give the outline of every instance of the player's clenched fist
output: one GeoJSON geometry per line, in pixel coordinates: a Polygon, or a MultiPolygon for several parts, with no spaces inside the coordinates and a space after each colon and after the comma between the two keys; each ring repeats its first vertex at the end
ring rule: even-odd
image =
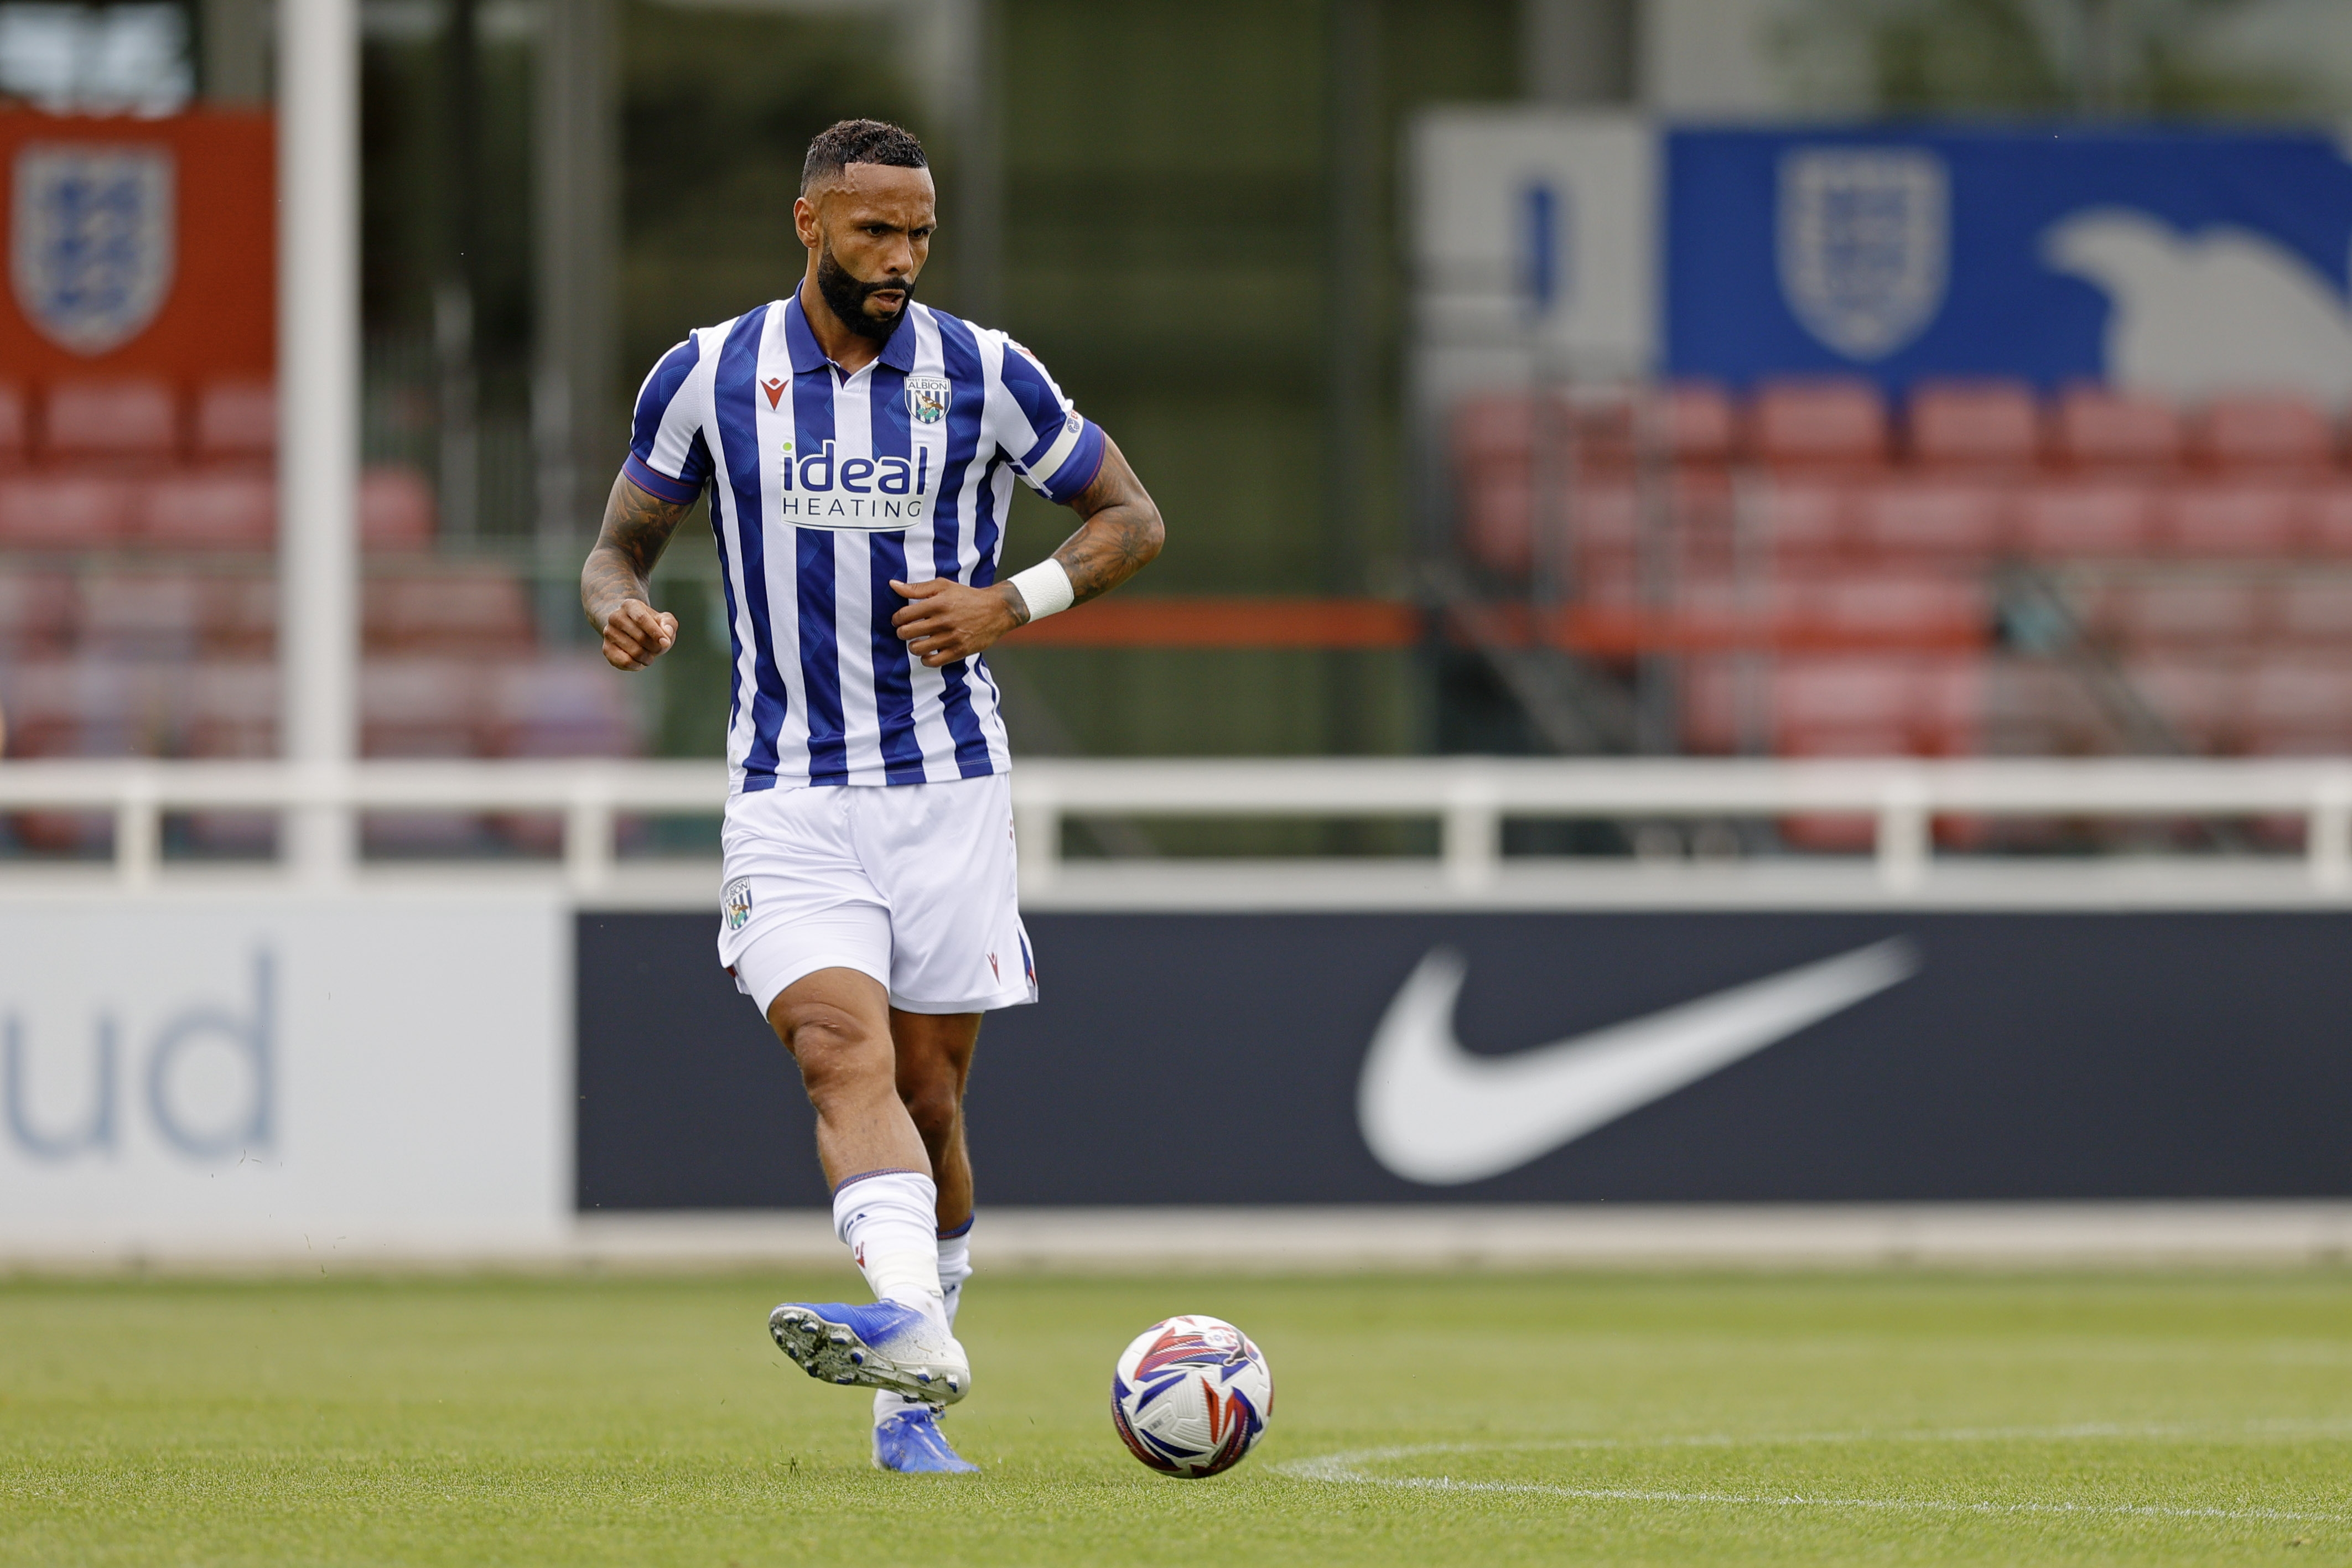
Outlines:
{"type": "Polygon", "coordinates": [[[674,615],[656,611],[641,600],[625,598],[607,618],[603,630],[603,653],[610,664],[623,670],[644,670],[653,658],[668,650],[676,641],[679,624],[674,615]]]}
{"type": "Polygon", "coordinates": [[[1007,598],[994,588],[975,588],[945,577],[912,584],[892,581],[888,586],[909,603],[892,616],[896,633],[926,667],[937,668],[983,651],[1006,632],[1021,624],[1021,616],[1007,598]]]}

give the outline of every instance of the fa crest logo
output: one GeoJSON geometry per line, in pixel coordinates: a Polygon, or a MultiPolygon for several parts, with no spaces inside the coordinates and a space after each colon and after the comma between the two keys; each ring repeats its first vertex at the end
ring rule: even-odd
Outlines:
{"type": "Polygon", "coordinates": [[[752,898],[749,878],[738,878],[726,884],[722,893],[722,915],[727,931],[739,932],[747,923],[752,909],[752,898]]]}
{"type": "Polygon", "coordinates": [[[1811,334],[1840,354],[1856,361],[1878,360],[1910,343],[1933,321],[1944,300],[1948,272],[1949,201],[1948,173],[1935,153],[1916,149],[1817,148],[1794,151],[1783,159],[1780,173],[1778,251],[1781,289],[1794,315],[1811,334]]]}
{"type": "Polygon", "coordinates": [[[946,377],[927,375],[911,375],[907,378],[905,389],[910,417],[920,425],[938,425],[943,420],[951,404],[952,393],[950,382],[946,377]]]}
{"type": "Polygon", "coordinates": [[[27,319],[49,340],[79,355],[100,355],[133,338],[152,321],[169,293],[175,265],[174,163],[169,148],[131,144],[82,145],[29,143],[14,158],[11,272],[16,298],[27,319]]]}

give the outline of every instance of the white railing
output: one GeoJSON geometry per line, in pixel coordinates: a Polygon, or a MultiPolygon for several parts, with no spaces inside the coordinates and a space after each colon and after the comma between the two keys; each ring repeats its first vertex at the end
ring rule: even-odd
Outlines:
{"type": "MultiPolygon", "coordinates": [[[[1070,815],[1321,818],[1422,816],[1439,820],[1444,880],[1458,892],[1491,885],[1501,865],[1501,826],[1507,816],[1654,819],[1866,815],[1874,819],[1877,879],[1891,892],[1919,889],[1933,868],[1932,819],[1941,813],[1983,816],[2302,818],[2309,882],[2321,893],[2352,892],[2352,761],[2096,760],[1867,761],[1542,760],[1469,759],[1027,760],[1013,774],[1025,889],[1045,891],[1061,874],[1062,820],[1070,815]]],[[[150,887],[163,872],[162,817],[172,811],[304,810],[329,815],[336,854],[286,873],[334,882],[356,868],[356,811],[561,812],[564,874],[574,890],[593,895],[614,885],[616,817],[624,814],[717,814],[727,792],[724,768],[709,762],[373,762],[340,769],[273,763],[56,761],[0,762],[0,811],[54,809],[110,812],[114,819],[112,870],[125,888],[150,887]]],[[[0,881],[34,864],[0,862],[0,881]]]]}

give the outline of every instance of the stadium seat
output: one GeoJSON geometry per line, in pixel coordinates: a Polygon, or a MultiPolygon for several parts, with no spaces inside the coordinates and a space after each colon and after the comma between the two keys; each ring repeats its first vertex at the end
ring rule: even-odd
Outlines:
{"type": "Polygon", "coordinates": [[[1786,468],[1874,468],[1885,461],[1887,449],[1887,416],[1884,399],[1874,384],[1856,378],[1825,378],[1766,382],[1756,394],[1749,411],[1748,447],[1752,456],[1769,466],[1786,468]]]}
{"type": "Polygon", "coordinates": [[[2221,469],[2317,473],[2334,466],[2336,443],[2330,416],[2313,401],[2294,395],[2221,396],[2208,405],[2192,426],[2191,450],[2197,460],[2221,469]]]}
{"type": "Polygon", "coordinates": [[[2052,424],[2052,455],[2059,464],[2075,469],[2138,472],[2170,469],[2180,461],[2183,449],[2181,421],[2173,405],[2159,398],[2113,392],[2103,387],[2084,385],[2070,388],[2059,399],[2052,424]]]}
{"type": "Polygon", "coordinates": [[[636,725],[628,690],[599,654],[584,650],[569,656],[551,656],[502,667],[486,691],[488,742],[494,753],[517,757],[625,756],[639,750],[636,725]]]}
{"type": "Polygon", "coordinates": [[[2006,549],[2011,497],[1997,486],[1958,479],[1906,477],[1874,482],[1857,491],[1853,513],[1853,538],[1860,546],[1881,557],[1983,562],[1992,559],[2006,549]]]}
{"type": "Polygon", "coordinates": [[[480,705],[487,681],[480,663],[450,658],[367,658],[361,670],[360,700],[363,754],[378,757],[465,757],[481,753],[480,705]]]}
{"type": "Polygon", "coordinates": [[[173,388],[159,381],[125,379],[110,381],[65,381],[51,384],[46,397],[42,427],[44,458],[53,464],[94,463],[114,466],[161,467],[177,458],[180,446],[179,412],[173,388]]]}
{"type": "Polygon", "coordinates": [[[201,463],[228,462],[263,464],[274,458],[277,443],[277,402],[273,384],[266,381],[229,380],[209,383],[198,392],[194,411],[193,455],[201,463]]]}
{"type": "Polygon", "coordinates": [[[2273,557],[2292,553],[2302,546],[2310,531],[2305,523],[2313,504],[2308,491],[2273,482],[2242,480],[2201,482],[2168,488],[2158,494],[2156,542],[2179,555],[2251,558],[2273,557]]]}
{"type": "Polygon", "coordinates": [[[2049,482],[2030,488],[2018,499],[2014,537],[2017,549],[2030,559],[2058,560],[2090,557],[2127,557],[2144,553],[2152,540],[2154,522],[2152,492],[2138,483],[2119,479],[2049,482]]]}
{"type": "Polygon", "coordinates": [[[200,576],[142,573],[133,574],[104,574],[84,581],[81,592],[81,646],[86,652],[110,657],[186,660],[196,654],[207,618],[205,601],[211,583],[200,576]]]}
{"type": "Polygon", "coordinates": [[[1782,597],[1782,632],[1794,640],[1889,646],[1949,647],[1979,644],[1987,638],[1992,619],[1985,586],[1973,576],[1949,574],[1850,571],[1813,577],[1790,586],[1782,597]]]}
{"type": "Polygon", "coordinates": [[[379,465],[367,468],[361,476],[358,500],[362,547],[372,552],[404,552],[430,549],[436,531],[436,507],[431,486],[416,469],[396,465],[379,465]]]}
{"type": "Polygon", "coordinates": [[[2158,715],[2181,740],[2200,752],[2237,750],[2242,733],[2242,674],[2237,658],[2219,655],[2206,658],[2175,657],[2135,660],[2126,666],[2125,675],[2158,715]]]}
{"type": "Polygon", "coordinates": [[[2342,659],[2273,658],[2259,661],[2247,673],[2243,682],[2246,750],[2279,755],[2352,751],[2352,668],[2342,659]]]}
{"type": "Polygon", "coordinates": [[[2305,545],[2312,554],[2333,560],[2352,560],[2352,482],[2323,480],[2309,487],[2309,507],[2305,521],[2305,545]]]}
{"type": "Polygon", "coordinates": [[[2265,584],[2241,577],[2184,578],[2141,579],[2117,585],[2107,597],[2098,618],[2119,642],[2137,650],[2197,645],[2239,645],[2253,637],[2264,627],[2265,584]]]}
{"type": "Polygon", "coordinates": [[[1671,384],[1657,401],[1654,413],[1669,457],[1678,465],[1718,466],[1731,460],[1737,447],[1738,422],[1733,402],[1723,388],[1712,383],[1680,382],[1671,384]]]}
{"type": "Polygon", "coordinates": [[[203,603],[204,617],[201,629],[204,648],[211,656],[241,658],[268,656],[274,650],[279,610],[278,582],[272,574],[226,574],[209,577],[203,603]]]}
{"type": "Polygon", "coordinates": [[[1825,479],[1776,478],[1756,488],[1753,502],[1758,530],[1771,557],[1782,565],[1813,560],[1843,552],[1850,544],[1853,490],[1850,486],[1825,479]]]}
{"type": "Polygon", "coordinates": [[[534,640],[534,626],[521,582],[501,569],[445,569],[367,579],[362,592],[366,645],[385,651],[471,655],[528,648],[534,640]]]}
{"type": "Polygon", "coordinates": [[[0,468],[18,467],[26,460],[30,444],[28,408],[24,388],[13,383],[0,383],[0,468]]]}
{"type": "Polygon", "coordinates": [[[2280,637],[2301,642],[2352,644],[2352,575],[2298,575],[2277,585],[2274,624],[2280,637]]]}
{"type": "Polygon", "coordinates": [[[276,752],[279,707],[279,669],[273,659],[199,662],[191,669],[183,736],[186,754],[205,758],[251,758],[270,756],[276,752]]]}
{"type": "Polygon", "coordinates": [[[0,478],[0,547],[53,551],[108,550],[123,541],[132,520],[135,497],[131,485],[116,478],[27,473],[0,478]]]}
{"type": "Polygon", "coordinates": [[[274,544],[277,520],[275,483],[264,474],[182,471],[161,477],[144,484],[135,531],[140,543],[164,550],[268,550],[274,544]]]}
{"type": "Polygon", "coordinates": [[[2039,458],[2042,441],[2039,412],[2032,388],[2020,381],[1927,383],[1912,392],[1908,405],[1909,451],[1917,462],[1934,467],[2013,471],[2032,466],[2039,458]]]}
{"type": "Polygon", "coordinates": [[[30,659],[63,654],[69,648],[76,634],[78,602],[72,578],[54,573],[0,571],[0,661],[30,659]]]}

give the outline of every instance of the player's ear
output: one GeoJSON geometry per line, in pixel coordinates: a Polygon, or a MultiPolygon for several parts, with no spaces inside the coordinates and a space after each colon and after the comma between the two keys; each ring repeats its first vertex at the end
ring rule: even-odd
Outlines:
{"type": "Polygon", "coordinates": [[[816,205],[808,195],[797,196],[793,205],[793,223],[797,237],[806,248],[814,250],[819,247],[821,233],[816,205]]]}

